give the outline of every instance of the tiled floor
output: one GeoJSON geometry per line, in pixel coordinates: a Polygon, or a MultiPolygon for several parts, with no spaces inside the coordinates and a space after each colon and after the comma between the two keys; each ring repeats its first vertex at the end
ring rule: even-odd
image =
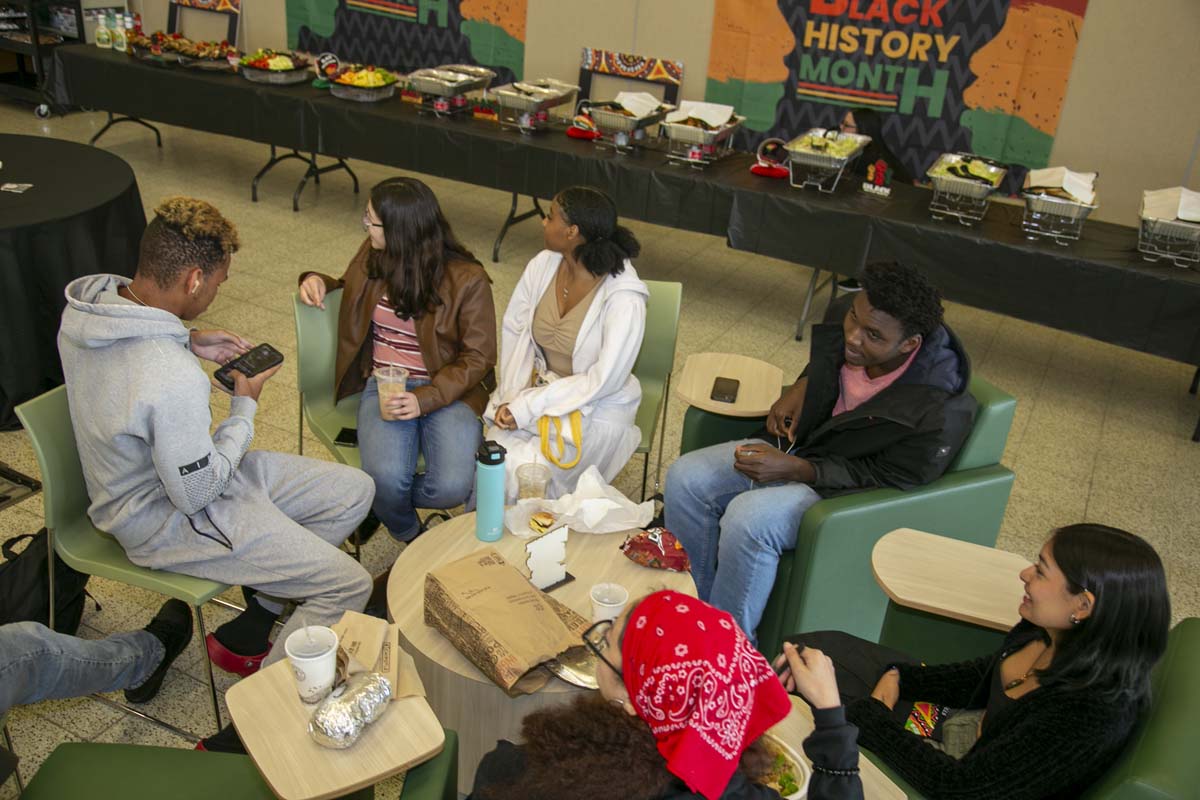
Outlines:
{"type": "MultiPolygon", "coordinates": [[[[1019,398],[1017,414],[1003,462],[1018,474],[998,546],[1032,557],[1052,527],[1081,520],[1100,521],[1131,529],[1152,541],[1167,562],[1175,618],[1199,615],[1200,445],[1188,441],[1200,409],[1200,400],[1186,393],[1192,368],[968,307],[949,304],[947,318],[968,346],[976,371],[1019,398]]],[[[244,246],[218,299],[201,323],[232,328],[257,341],[269,341],[289,356],[283,370],[265,389],[257,419],[256,447],[295,452],[297,419],[291,298],[298,272],[311,269],[339,275],[362,238],[360,219],[366,195],[353,196],[347,179],[335,172],[305,192],[299,215],[289,209],[299,166],[285,163],[261,182],[259,203],[249,202],[249,180],[266,159],[266,147],[234,139],[164,127],[164,148],[157,150],[149,133],[135,126],[117,126],[101,144],[133,165],[148,212],[163,197],[185,193],[212,201],[239,226],[244,246]]],[[[793,376],[807,361],[807,347],[791,338],[810,271],[794,264],[728,250],[720,239],[631,222],[644,247],[636,267],[644,278],[681,281],[685,288],[676,373],[689,354],[714,350],[740,352],[776,363],[793,376]]],[[[187,741],[86,698],[15,709],[9,724],[28,776],[57,744],[66,740],[129,741],[184,747],[187,741]]],[[[484,259],[509,205],[504,193],[427,177],[461,239],[484,259]]],[[[173,669],[150,711],[203,736],[212,726],[199,646],[195,643],[173,669]]],[[[143,626],[160,602],[160,597],[95,579],[89,584],[104,610],[87,609],[82,636],[93,637],[143,626]]],[[[0,130],[86,141],[102,124],[102,114],[82,113],[42,122],[25,106],[0,104],[0,130]]],[[[508,234],[501,264],[489,264],[498,311],[502,311],[524,264],[542,246],[539,226],[527,221],[508,234]]],[[[36,497],[0,514],[0,539],[41,528],[41,499],[36,497]]],[[[0,434],[0,459],[31,475],[39,472],[23,432],[0,434]]],[[[664,468],[677,454],[683,407],[676,401],[670,407],[663,457],[664,468]]],[[[376,574],[396,555],[388,536],[376,536],[367,549],[367,563],[376,574]]],[[[353,163],[364,188],[396,172],[376,165],[353,163]]],[[[640,474],[639,458],[616,481],[620,489],[633,494],[640,474]]],[[[305,454],[325,457],[319,442],[306,436],[305,454]]],[[[216,418],[228,410],[224,394],[212,400],[216,418]]],[[[215,627],[228,612],[211,607],[206,616],[215,627]]],[[[16,795],[11,781],[0,790],[0,800],[16,795]]],[[[397,781],[377,795],[394,798],[397,781]]]]}

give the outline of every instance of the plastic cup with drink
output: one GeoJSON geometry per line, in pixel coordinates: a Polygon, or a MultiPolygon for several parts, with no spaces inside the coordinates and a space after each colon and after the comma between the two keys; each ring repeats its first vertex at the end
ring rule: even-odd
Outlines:
{"type": "Polygon", "coordinates": [[[393,366],[381,366],[374,369],[380,407],[381,419],[389,421],[399,419],[396,415],[389,411],[387,406],[390,400],[406,391],[409,371],[403,367],[393,366]]]}
{"type": "Polygon", "coordinates": [[[293,672],[301,702],[308,704],[314,704],[322,700],[332,689],[336,675],[338,639],[334,630],[324,626],[306,626],[291,633],[284,643],[286,655],[293,672]]]}
{"type": "Polygon", "coordinates": [[[518,482],[518,499],[544,499],[551,476],[548,466],[536,463],[526,463],[517,468],[516,475],[518,482]]]}

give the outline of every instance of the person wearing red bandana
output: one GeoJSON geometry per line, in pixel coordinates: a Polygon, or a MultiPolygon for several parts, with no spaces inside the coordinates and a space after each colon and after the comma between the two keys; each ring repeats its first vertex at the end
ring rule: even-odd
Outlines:
{"type": "Polygon", "coordinates": [[[579,696],[572,705],[535,712],[523,720],[523,745],[503,741],[481,761],[471,797],[475,800],[618,797],[627,800],[778,800],[778,793],[761,782],[771,766],[772,757],[760,737],[791,711],[790,701],[775,672],[729,615],[698,599],[675,592],[660,591],[632,604],[615,620],[595,624],[583,639],[601,662],[597,675],[600,693],[579,696]]]}

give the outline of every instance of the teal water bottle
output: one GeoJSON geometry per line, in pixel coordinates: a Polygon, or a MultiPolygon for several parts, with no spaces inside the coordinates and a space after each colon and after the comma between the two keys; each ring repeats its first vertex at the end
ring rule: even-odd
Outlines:
{"type": "Polygon", "coordinates": [[[493,542],[502,538],[505,494],[505,448],[493,441],[485,440],[477,450],[476,483],[475,491],[476,505],[476,535],[479,540],[486,542],[493,542]]]}

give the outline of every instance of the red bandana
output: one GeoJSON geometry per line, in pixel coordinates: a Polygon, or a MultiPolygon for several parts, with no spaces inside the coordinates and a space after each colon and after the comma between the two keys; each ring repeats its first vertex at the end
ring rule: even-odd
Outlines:
{"type": "Polygon", "coordinates": [[[670,772],[683,780],[691,790],[711,800],[721,797],[747,746],[790,712],[790,700],[766,659],[748,641],[730,615],[692,597],[664,590],[649,596],[630,613],[622,644],[622,670],[627,691],[640,717],[650,726],[670,772]]]}

